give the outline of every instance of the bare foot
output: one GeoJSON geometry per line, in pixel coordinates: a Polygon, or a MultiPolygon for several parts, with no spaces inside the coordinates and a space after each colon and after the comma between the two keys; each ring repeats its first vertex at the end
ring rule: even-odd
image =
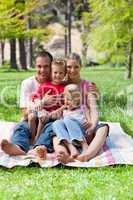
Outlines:
{"type": "Polygon", "coordinates": [[[84,141],[82,144],[82,148],[83,152],[81,153],[85,154],[88,149],[88,145],[87,142],[84,141]]]}
{"type": "Polygon", "coordinates": [[[78,160],[82,162],[87,162],[89,159],[87,154],[83,153],[84,154],[79,154],[81,155],[77,156],[76,160],[78,160]]]}
{"type": "Polygon", "coordinates": [[[26,154],[19,146],[12,143],[5,139],[3,139],[1,143],[1,148],[6,154],[14,156],[19,155],[25,155],[26,154]]]}
{"type": "Polygon", "coordinates": [[[38,146],[28,152],[28,154],[31,154],[36,156],[42,160],[45,160],[46,159],[47,151],[46,147],[43,145],[39,145],[41,146],[38,146]]]}
{"type": "Polygon", "coordinates": [[[70,154],[72,158],[76,158],[79,154],[79,152],[75,146],[73,144],[69,143],[68,146],[70,153],[70,154]]]}
{"type": "Polygon", "coordinates": [[[64,153],[66,152],[61,151],[59,153],[58,151],[57,157],[58,161],[62,163],[67,164],[69,162],[73,162],[74,160],[75,159],[69,156],[71,155],[64,153]]]}

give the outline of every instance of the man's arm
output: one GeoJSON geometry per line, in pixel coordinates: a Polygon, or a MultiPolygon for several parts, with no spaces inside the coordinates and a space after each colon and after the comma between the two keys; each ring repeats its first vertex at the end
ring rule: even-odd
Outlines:
{"type": "Polygon", "coordinates": [[[22,80],[20,91],[20,106],[21,114],[24,119],[27,119],[28,115],[28,102],[29,104],[31,94],[29,89],[29,85],[25,79],[23,82],[22,80]]]}

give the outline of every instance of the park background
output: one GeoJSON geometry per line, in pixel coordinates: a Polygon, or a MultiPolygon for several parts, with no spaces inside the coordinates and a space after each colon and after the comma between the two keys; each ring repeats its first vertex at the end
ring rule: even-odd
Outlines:
{"type": "MultiPolygon", "coordinates": [[[[0,3],[0,120],[13,121],[19,121],[21,117],[19,107],[19,95],[20,85],[23,80],[35,73],[34,64],[34,59],[37,52],[45,49],[50,51],[54,57],[64,57],[73,52],[80,54],[83,64],[81,73],[83,77],[96,83],[100,91],[101,95],[98,105],[100,113],[100,120],[105,121],[119,122],[126,133],[133,136],[133,80],[132,76],[133,36],[133,0],[74,0],[49,0],[1,0],[0,3]]],[[[133,171],[132,166],[115,166],[96,169],[69,169],[65,168],[47,169],[42,169],[33,167],[27,168],[15,168],[11,170],[0,168],[0,199],[35,199],[39,200],[44,199],[78,199],[117,200],[133,199],[132,191],[133,185],[133,171]]]]}

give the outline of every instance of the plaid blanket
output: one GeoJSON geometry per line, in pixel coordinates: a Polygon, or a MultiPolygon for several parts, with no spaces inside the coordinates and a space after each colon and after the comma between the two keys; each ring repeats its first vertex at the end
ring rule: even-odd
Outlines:
{"type": "MultiPolygon", "coordinates": [[[[126,164],[133,165],[133,138],[132,138],[124,132],[119,123],[108,122],[110,129],[109,136],[108,136],[106,141],[98,155],[94,158],[87,162],[83,162],[77,161],[66,164],[66,166],[79,167],[100,167],[113,165],[120,164],[126,164]]],[[[46,161],[39,160],[34,156],[30,155],[22,156],[10,156],[6,154],[0,149],[0,166],[6,167],[7,168],[11,168],[17,166],[27,166],[33,163],[41,167],[52,167],[56,166],[60,164],[56,158],[55,154],[48,154],[47,159],[46,161]]],[[[10,139],[11,135],[16,124],[17,123],[11,122],[0,121],[0,143],[3,138],[10,139]]]]}

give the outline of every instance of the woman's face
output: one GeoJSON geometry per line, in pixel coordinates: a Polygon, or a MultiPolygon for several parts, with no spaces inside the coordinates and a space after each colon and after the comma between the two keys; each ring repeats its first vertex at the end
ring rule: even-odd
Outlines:
{"type": "Polygon", "coordinates": [[[76,60],[72,59],[68,59],[67,62],[67,73],[69,78],[72,79],[79,78],[80,76],[80,67],[81,69],[80,63],[76,60]]]}

